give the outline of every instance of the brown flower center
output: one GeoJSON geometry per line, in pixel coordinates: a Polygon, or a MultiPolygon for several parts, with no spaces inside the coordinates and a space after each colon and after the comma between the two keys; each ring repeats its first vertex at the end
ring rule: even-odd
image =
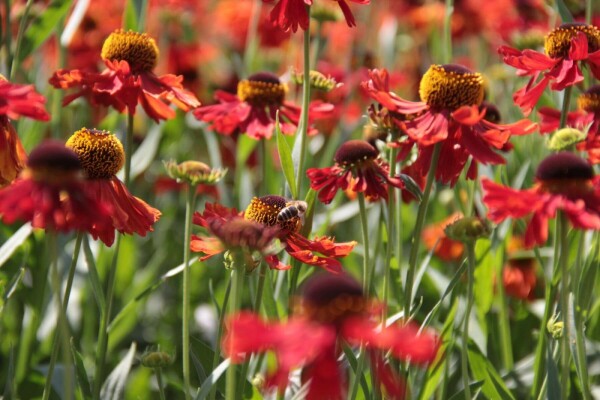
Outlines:
{"type": "Polygon", "coordinates": [[[150,71],[156,66],[159,51],[155,41],[147,34],[130,31],[116,30],[105,41],[102,48],[101,54],[102,60],[119,61],[127,61],[133,72],[150,71]]]}
{"type": "Polygon", "coordinates": [[[546,54],[552,58],[562,58],[567,57],[571,46],[571,41],[579,32],[583,32],[586,35],[588,43],[588,52],[590,53],[600,49],[600,30],[596,27],[592,25],[588,25],[581,23],[571,23],[567,24],[564,24],[552,30],[545,38],[545,43],[544,45],[546,54]]]}
{"type": "Polygon", "coordinates": [[[70,149],[66,147],[62,142],[53,140],[46,140],[30,153],[27,163],[28,169],[24,171],[25,176],[30,175],[34,180],[52,184],[61,184],[73,181],[80,177],[81,165],[77,155],[70,149]]]}
{"type": "Polygon", "coordinates": [[[351,140],[342,144],[336,152],[334,158],[335,162],[343,166],[353,166],[362,162],[376,159],[379,155],[378,150],[366,141],[362,140],[351,140]]]}
{"type": "Polygon", "coordinates": [[[600,85],[594,85],[586,91],[580,95],[577,101],[578,107],[582,110],[589,113],[600,113],[600,85]]]}
{"type": "Polygon", "coordinates": [[[264,72],[251,75],[248,79],[240,81],[237,88],[237,94],[240,99],[256,107],[278,106],[283,103],[287,90],[287,86],[281,83],[278,77],[272,73],[264,72]]]}
{"type": "Polygon", "coordinates": [[[463,106],[480,105],[484,98],[483,78],[481,74],[472,72],[464,66],[453,64],[448,64],[444,65],[432,65],[422,78],[420,83],[419,92],[422,101],[427,103],[433,110],[444,110],[453,111],[463,106]]]}
{"type": "Polygon", "coordinates": [[[549,156],[544,159],[537,168],[536,177],[544,190],[553,193],[576,197],[593,189],[592,182],[594,175],[593,169],[587,161],[570,152],[560,152],[549,156]]]}
{"type": "Polygon", "coordinates": [[[248,220],[257,222],[269,226],[275,226],[277,225],[283,229],[295,232],[300,230],[302,223],[301,218],[296,216],[289,219],[278,222],[277,217],[280,211],[284,209],[288,202],[284,197],[273,195],[266,195],[268,196],[254,197],[244,213],[244,218],[248,220]]]}
{"type": "Polygon", "coordinates": [[[82,128],[71,136],[65,145],[72,149],[78,156],[87,177],[91,179],[108,179],[117,174],[124,164],[125,156],[122,144],[116,136],[107,131],[92,129],[82,128]]]}

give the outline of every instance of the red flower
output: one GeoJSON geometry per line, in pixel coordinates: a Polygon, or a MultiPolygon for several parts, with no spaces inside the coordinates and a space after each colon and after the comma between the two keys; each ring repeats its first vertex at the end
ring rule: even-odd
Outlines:
{"type": "Polygon", "coordinates": [[[546,87],[550,84],[551,89],[559,91],[583,81],[583,76],[579,67],[580,62],[587,62],[593,75],[600,80],[600,31],[596,26],[579,23],[562,24],[550,32],[545,39],[545,55],[528,49],[522,51],[506,46],[500,47],[498,51],[502,56],[505,63],[518,69],[517,74],[531,77],[527,85],[515,93],[513,98],[524,114],[528,115],[536,104],[546,87]],[[538,81],[539,76],[543,74],[542,79],[538,81]]]}
{"type": "MultiPolygon", "coordinates": [[[[296,32],[299,26],[304,30],[308,29],[309,23],[309,7],[313,4],[313,0],[279,0],[271,12],[271,21],[285,31],[290,30],[296,32]]],[[[350,1],[354,3],[365,5],[370,4],[370,0],[336,0],[343,13],[349,27],[356,26],[356,22],[352,13],[346,1],[350,1]]],[[[264,2],[271,3],[275,0],[263,0],[264,2]]]]}
{"type": "Polygon", "coordinates": [[[151,71],[157,63],[158,49],[154,40],[146,34],[141,34],[128,31],[117,30],[110,35],[104,43],[102,50],[102,57],[106,65],[107,69],[100,73],[77,70],[57,70],[49,81],[54,87],[63,89],[80,88],[78,92],[65,97],[63,104],[65,105],[82,96],[88,97],[93,105],[111,106],[120,112],[127,110],[131,115],[135,113],[136,107],[139,103],[151,119],[157,120],[174,118],[176,112],[167,105],[173,103],[185,111],[198,107],[200,103],[192,93],[184,89],[182,85],[183,77],[171,75],[157,76],[151,71]]]}
{"type": "MultiPolygon", "coordinates": [[[[266,72],[254,74],[238,83],[236,95],[219,90],[215,94],[218,104],[201,107],[194,111],[195,118],[210,123],[211,128],[224,135],[231,135],[237,131],[257,140],[263,138],[268,139],[272,137],[274,131],[277,111],[279,114],[281,129],[284,134],[293,135],[296,131],[301,112],[300,108],[293,104],[284,100],[287,90],[287,86],[280,82],[279,78],[273,74],[266,72]]],[[[309,120],[318,119],[328,115],[333,108],[330,104],[315,101],[309,107],[309,120]]],[[[317,134],[316,130],[312,129],[308,134],[317,134]]]]}
{"type": "Polygon", "coordinates": [[[160,211],[152,207],[142,200],[132,195],[125,186],[115,175],[122,167],[124,160],[124,153],[122,145],[118,139],[111,132],[82,128],[71,136],[65,145],[70,148],[76,153],[80,160],[87,179],[86,185],[87,193],[95,199],[111,206],[109,221],[112,228],[99,235],[100,239],[108,246],[112,245],[115,235],[114,230],[127,234],[136,233],[141,236],[145,236],[149,232],[153,231],[153,225],[160,217],[160,211]]]}
{"type": "Polygon", "coordinates": [[[531,215],[525,235],[525,246],[529,248],[535,245],[543,245],[548,239],[548,220],[555,217],[557,210],[562,211],[575,229],[600,229],[600,179],[594,176],[591,166],[584,160],[571,153],[563,152],[548,156],[539,166],[536,173],[537,182],[532,189],[520,190],[514,189],[494,183],[487,178],[481,179],[484,192],[483,202],[489,207],[488,217],[497,224],[508,218],[522,218],[531,215]]]}
{"type": "Polygon", "coordinates": [[[430,225],[424,228],[422,234],[422,239],[425,246],[429,251],[433,250],[433,252],[436,256],[445,261],[458,261],[462,258],[464,250],[464,244],[459,241],[451,239],[445,234],[445,228],[449,225],[463,217],[461,213],[455,213],[442,221],[430,225]]]}
{"type": "Polygon", "coordinates": [[[496,124],[485,119],[487,108],[481,107],[483,100],[483,79],[481,74],[472,72],[464,66],[453,64],[446,65],[432,65],[421,80],[419,90],[422,102],[413,102],[402,99],[389,91],[387,81],[387,71],[374,70],[370,72],[371,80],[363,84],[370,96],[392,112],[408,116],[406,121],[396,120],[397,123],[418,146],[419,152],[414,168],[422,175],[426,175],[430,166],[433,144],[440,143],[442,147],[435,178],[440,182],[454,185],[469,158],[473,159],[467,176],[472,179],[476,176],[476,163],[491,164],[505,164],[504,158],[494,150],[505,150],[511,135],[525,135],[533,132],[537,126],[526,119],[512,124],[504,125],[496,124]]]}
{"type": "Polygon", "coordinates": [[[327,168],[311,168],[307,170],[307,175],[310,180],[310,185],[312,189],[319,191],[318,197],[320,201],[327,204],[331,202],[338,190],[344,190],[349,189],[354,192],[364,192],[368,200],[376,201],[380,198],[388,199],[388,185],[399,188],[405,188],[401,177],[390,177],[388,164],[380,158],[378,150],[364,140],[351,140],[341,145],[334,157],[335,165],[327,168]]]}
{"type": "Polygon", "coordinates": [[[0,190],[0,219],[5,223],[9,224],[18,220],[31,222],[32,227],[61,232],[67,232],[73,230],[83,231],[91,233],[95,238],[110,229],[109,217],[111,210],[110,206],[90,196],[85,187],[87,183],[80,178],[81,166],[75,154],[61,143],[56,141],[46,141],[33,150],[27,162],[27,167],[12,184],[0,190]]]}
{"type": "Polygon", "coordinates": [[[290,204],[284,197],[269,195],[258,198],[254,197],[243,215],[245,220],[259,225],[249,228],[245,228],[251,224],[244,224],[244,230],[236,227],[237,234],[231,233],[229,229],[221,233],[219,225],[242,226],[238,220],[243,214],[236,211],[217,204],[207,204],[204,214],[195,213],[193,219],[194,224],[207,228],[215,237],[204,237],[193,235],[191,245],[191,250],[207,254],[200,259],[204,260],[222,252],[229,246],[237,247],[241,246],[250,248],[262,252],[265,260],[272,269],[286,270],[291,266],[282,263],[277,256],[264,251],[271,240],[264,242],[260,241],[262,235],[272,239],[276,237],[282,241],[288,254],[294,258],[306,264],[320,267],[332,272],[341,272],[341,265],[338,259],[349,254],[357,242],[335,243],[332,239],[325,237],[317,238],[310,240],[301,236],[298,232],[302,226],[302,216],[297,216],[284,220],[278,220],[278,213],[290,204]]]}
{"type": "Polygon", "coordinates": [[[531,300],[535,299],[535,289],[537,282],[537,277],[535,269],[535,259],[531,258],[515,258],[513,259],[509,259],[503,270],[503,281],[504,289],[507,295],[522,300],[531,300]]]}
{"type": "Polygon", "coordinates": [[[0,75],[0,188],[11,183],[25,166],[27,157],[17,133],[8,119],[16,119],[22,116],[44,121],[49,121],[49,116],[45,109],[44,104],[46,100],[43,96],[35,92],[33,86],[29,85],[12,84],[6,80],[0,75]]]}
{"type": "Polygon", "coordinates": [[[306,399],[345,399],[347,392],[347,381],[337,360],[341,354],[341,345],[344,341],[352,345],[363,345],[369,350],[372,370],[379,385],[383,385],[385,398],[404,399],[405,389],[404,382],[385,363],[380,350],[389,351],[394,357],[417,364],[426,365],[433,361],[438,351],[437,339],[430,333],[418,334],[418,329],[413,325],[381,327],[372,319],[375,314],[373,306],[363,295],[360,285],[352,278],[346,275],[317,274],[310,278],[303,287],[302,299],[296,303],[297,313],[286,323],[265,323],[256,315],[244,313],[229,320],[223,344],[224,352],[236,362],[242,362],[249,353],[274,351],[278,360],[277,370],[269,377],[267,384],[283,390],[287,385],[290,368],[303,366],[302,382],[310,382],[306,399]]]}

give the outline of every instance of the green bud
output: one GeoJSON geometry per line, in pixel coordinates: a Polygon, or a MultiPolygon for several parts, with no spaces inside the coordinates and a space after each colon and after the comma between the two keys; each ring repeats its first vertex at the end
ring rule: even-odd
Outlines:
{"type": "Polygon", "coordinates": [[[477,217],[463,217],[446,226],[445,230],[445,234],[451,239],[465,243],[472,243],[480,238],[489,237],[492,229],[488,221],[477,217]]]}
{"type": "Polygon", "coordinates": [[[179,164],[172,160],[163,162],[169,176],[180,182],[183,181],[195,186],[199,184],[214,184],[221,180],[227,172],[227,169],[211,168],[204,163],[197,161],[185,161],[179,164]]]}
{"type": "Polygon", "coordinates": [[[170,365],[173,361],[173,357],[169,354],[165,352],[159,351],[150,351],[152,352],[147,352],[142,355],[141,360],[142,365],[149,368],[161,368],[170,365]]]}
{"type": "Polygon", "coordinates": [[[551,150],[556,151],[568,150],[575,144],[585,140],[586,135],[582,131],[572,128],[564,128],[555,132],[550,139],[548,146],[551,150]]]}
{"type": "Polygon", "coordinates": [[[554,315],[548,322],[547,325],[547,329],[554,339],[558,339],[562,338],[564,327],[564,322],[560,321],[556,321],[558,320],[558,316],[554,315]]]}
{"type": "MultiPolygon", "coordinates": [[[[317,90],[328,92],[342,85],[342,84],[336,82],[334,78],[330,76],[326,76],[318,71],[312,70],[309,72],[310,84],[311,88],[317,90]]],[[[293,69],[290,71],[291,79],[294,83],[298,85],[302,85],[304,81],[304,74],[293,69]]]]}

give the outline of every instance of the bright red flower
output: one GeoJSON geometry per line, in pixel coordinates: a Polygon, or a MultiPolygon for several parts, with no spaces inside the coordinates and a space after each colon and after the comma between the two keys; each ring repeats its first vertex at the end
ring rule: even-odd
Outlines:
{"type": "Polygon", "coordinates": [[[320,267],[335,273],[342,271],[338,258],[347,256],[355,246],[356,242],[335,243],[332,238],[322,237],[317,237],[313,240],[309,240],[298,233],[302,226],[302,216],[295,216],[286,220],[278,220],[278,213],[289,204],[288,200],[280,196],[270,195],[258,198],[254,197],[248,207],[243,214],[244,219],[249,222],[257,223],[259,225],[245,228],[251,224],[244,223],[244,230],[236,227],[237,234],[231,233],[229,229],[223,233],[219,233],[219,225],[242,226],[239,220],[243,215],[236,210],[227,208],[217,204],[207,204],[204,214],[195,213],[193,219],[194,224],[207,228],[215,237],[192,236],[191,250],[207,254],[200,259],[204,260],[222,252],[233,243],[234,247],[249,247],[254,250],[258,250],[263,253],[264,259],[272,269],[285,270],[291,267],[282,263],[276,255],[264,251],[271,240],[261,241],[262,235],[271,239],[278,238],[285,246],[286,252],[292,257],[306,264],[320,267]],[[236,245],[233,240],[227,238],[235,238],[236,245]]]}
{"type": "Polygon", "coordinates": [[[535,299],[535,288],[537,284],[537,280],[535,259],[531,258],[513,258],[508,260],[507,264],[503,267],[503,283],[506,294],[517,299],[528,301],[535,299]]]}
{"type": "MultiPolygon", "coordinates": [[[[295,105],[284,100],[287,92],[287,85],[281,83],[278,77],[271,73],[261,72],[252,75],[246,79],[239,82],[236,95],[222,91],[216,91],[215,96],[219,103],[214,105],[203,106],[195,110],[194,114],[197,119],[210,123],[211,128],[224,135],[231,135],[235,132],[244,133],[254,139],[270,139],[274,131],[277,112],[279,112],[280,124],[282,133],[292,136],[296,132],[301,113],[301,109],[295,105]]],[[[309,120],[314,120],[327,116],[333,109],[332,105],[318,101],[310,103],[309,110],[309,120]]],[[[308,134],[317,134],[316,130],[311,129],[308,134]]]]}
{"type": "Polygon", "coordinates": [[[579,64],[586,61],[593,75],[600,80],[600,31],[596,26],[579,23],[568,23],[554,29],[545,38],[545,54],[527,49],[522,51],[506,46],[502,46],[497,50],[502,56],[505,63],[518,69],[517,73],[522,76],[531,76],[527,85],[514,94],[513,99],[525,115],[529,115],[545,89],[549,84],[551,89],[559,91],[574,85],[583,80],[579,64]],[[537,81],[541,74],[543,79],[537,81]]]}
{"type": "Polygon", "coordinates": [[[422,102],[406,101],[388,90],[387,71],[374,70],[370,72],[371,80],[362,84],[370,96],[392,112],[405,115],[407,120],[396,122],[418,146],[420,152],[414,165],[421,175],[427,175],[433,150],[433,144],[440,143],[442,147],[437,169],[435,173],[438,181],[454,185],[470,157],[473,160],[467,176],[472,179],[476,176],[476,163],[491,164],[503,164],[506,160],[494,150],[505,150],[511,135],[523,135],[531,133],[537,128],[536,124],[524,119],[508,125],[496,124],[485,119],[487,108],[481,107],[484,95],[482,74],[472,72],[464,66],[454,64],[432,65],[421,79],[419,92],[422,102]]]}
{"type": "Polygon", "coordinates": [[[122,145],[118,139],[111,132],[82,128],[71,136],[65,145],[73,150],[78,156],[86,176],[86,186],[88,195],[110,206],[112,211],[109,218],[111,228],[99,234],[100,239],[108,246],[112,245],[115,235],[114,230],[127,234],[136,233],[142,237],[153,230],[153,225],[160,219],[161,212],[137,197],[133,196],[115,175],[123,165],[125,156],[122,145]]]}
{"type": "Polygon", "coordinates": [[[234,362],[242,362],[250,353],[274,350],[278,360],[277,370],[269,377],[267,384],[283,390],[287,385],[290,367],[303,367],[302,382],[310,382],[306,399],[345,399],[347,392],[347,377],[343,374],[338,361],[343,341],[354,346],[364,345],[369,351],[372,370],[379,385],[383,386],[385,398],[404,399],[405,387],[403,380],[385,363],[380,350],[389,351],[393,356],[405,361],[426,366],[435,359],[439,346],[435,336],[427,332],[420,334],[414,325],[397,325],[380,328],[373,317],[379,315],[372,303],[364,297],[359,283],[347,275],[316,274],[303,285],[301,300],[296,303],[294,316],[286,323],[265,323],[258,316],[244,313],[229,320],[223,346],[225,353],[233,358],[234,362]]]}
{"type": "Polygon", "coordinates": [[[86,182],[81,179],[81,166],[76,154],[59,142],[55,141],[45,141],[33,150],[27,162],[27,167],[12,184],[0,190],[0,219],[5,223],[9,224],[18,220],[30,222],[34,228],[38,228],[60,232],[75,230],[91,233],[95,238],[110,229],[110,214],[112,210],[110,206],[90,196],[85,188],[86,182]]]}
{"type": "Polygon", "coordinates": [[[148,116],[156,121],[173,118],[176,112],[168,106],[171,102],[186,112],[201,105],[192,93],[184,89],[182,85],[183,77],[171,75],[156,76],[152,71],[157,62],[158,54],[158,48],[154,40],[147,35],[128,31],[117,30],[110,35],[104,43],[102,50],[102,58],[108,68],[101,73],[76,70],[57,70],[49,81],[54,87],[64,89],[79,88],[78,92],[65,97],[63,104],[66,105],[78,98],[84,96],[90,100],[93,105],[111,106],[120,112],[128,112],[133,115],[139,103],[148,116]]]}
{"type": "Polygon", "coordinates": [[[49,116],[44,107],[45,99],[42,95],[36,93],[32,85],[26,85],[12,84],[0,75],[0,188],[11,183],[25,166],[27,158],[26,154],[18,135],[8,119],[16,119],[22,116],[44,121],[49,121],[49,116]]]}
{"type": "MultiPolygon", "coordinates": [[[[304,30],[308,29],[309,23],[309,7],[313,4],[313,0],[278,0],[271,12],[271,21],[285,31],[291,30],[295,33],[300,26],[304,30]]],[[[349,27],[356,27],[356,22],[349,6],[346,1],[364,5],[370,4],[370,0],[333,0],[337,1],[343,13],[349,27]]],[[[271,4],[274,0],[262,0],[271,4]]]]}
{"type": "Polygon", "coordinates": [[[535,245],[543,245],[548,239],[548,220],[555,217],[557,211],[563,212],[574,228],[600,230],[600,179],[594,176],[591,166],[584,160],[569,152],[562,152],[547,157],[539,166],[536,173],[536,183],[532,189],[519,190],[497,184],[486,178],[481,179],[484,192],[483,200],[489,209],[488,216],[493,222],[499,223],[508,218],[522,218],[531,215],[525,235],[525,246],[529,248],[535,245]]]}
{"type": "Polygon", "coordinates": [[[335,166],[324,168],[311,168],[307,170],[307,175],[310,180],[310,187],[319,192],[318,197],[320,201],[326,204],[331,202],[338,190],[350,190],[357,193],[363,192],[369,201],[376,201],[382,198],[387,199],[388,193],[388,185],[398,188],[404,188],[404,183],[400,177],[389,177],[389,166],[384,160],[380,158],[378,150],[367,142],[362,140],[351,140],[341,145],[334,156],[335,166]]]}

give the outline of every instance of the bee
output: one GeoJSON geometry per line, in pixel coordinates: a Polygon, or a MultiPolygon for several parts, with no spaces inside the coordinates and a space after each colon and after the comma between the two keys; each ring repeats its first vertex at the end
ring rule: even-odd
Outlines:
{"type": "Polygon", "coordinates": [[[293,218],[298,217],[302,219],[308,207],[305,201],[294,200],[286,203],[285,207],[280,210],[277,216],[277,223],[282,223],[290,220],[293,218]]]}

